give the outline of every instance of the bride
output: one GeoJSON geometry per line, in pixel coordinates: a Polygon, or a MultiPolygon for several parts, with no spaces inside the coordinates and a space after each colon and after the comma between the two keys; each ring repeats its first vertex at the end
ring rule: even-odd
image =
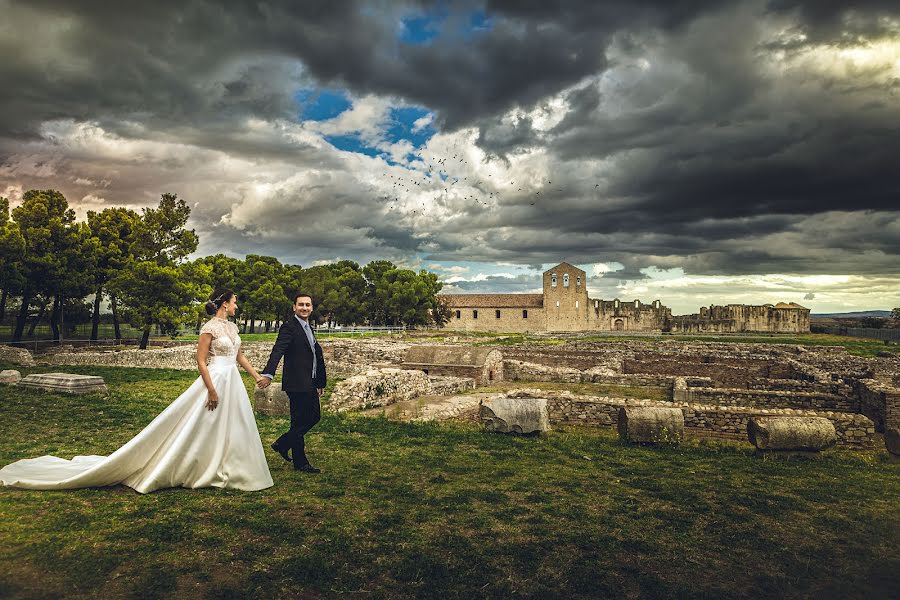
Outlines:
{"type": "Polygon", "coordinates": [[[271,487],[273,483],[259,435],[251,403],[237,367],[238,363],[258,382],[261,378],[240,351],[241,342],[236,325],[227,320],[237,309],[237,296],[230,290],[217,290],[206,305],[207,313],[214,316],[201,328],[197,350],[197,360],[200,377],[136,436],[109,456],[75,456],[71,461],[53,456],[19,460],[0,469],[0,485],[42,490],[79,488],[123,484],[143,493],[169,487],[201,488],[212,487],[253,491],[271,487]]]}

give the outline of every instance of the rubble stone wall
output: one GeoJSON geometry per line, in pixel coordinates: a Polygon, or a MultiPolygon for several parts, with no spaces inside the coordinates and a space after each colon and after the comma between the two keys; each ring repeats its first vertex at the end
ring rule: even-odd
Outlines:
{"type": "Polygon", "coordinates": [[[873,448],[875,444],[875,424],[863,415],[838,412],[801,410],[776,408],[731,407],[689,404],[648,400],[583,396],[564,393],[554,394],[539,390],[531,390],[527,392],[534,397],[548,397],[551,424],[616,427],[618,423],[618,409],[623,406],[652,406],[681,408],[684,414],[686,430],[698,435],[731,439],[747,440],[747,423],[750,417],[787,415],[796,416],[818,416],[828,418],[835,426],[839,445],[860,448],[873,448]]]}
{"type": "Polygon", "coordinates": [[[31,353],[26,349],[4,344],[0,344],[0,362],[26,367],[34,366],[35,362],[31,353]]]}

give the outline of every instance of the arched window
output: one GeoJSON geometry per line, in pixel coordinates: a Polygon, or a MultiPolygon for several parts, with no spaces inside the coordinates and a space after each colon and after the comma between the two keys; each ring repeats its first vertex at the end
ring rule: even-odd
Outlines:
{"type": "Polygon", "coordinates": [[[579,301],[577,300],[576,299],[575,306],[576,309],[579,308],[579,301]]]}
{"type": "Polygon", "coordinates": [[[563,276],[563,287],[568,288],[569,286],[569,275],[570,274],[566,273],[563,276]]]}
{"type": "Polygon", "coordinates": [[[618,308],[619,306],[619,301],[617,298],[614,302],[614,308],[618,308]]]}
{"type": "Polygon", "coordinates": [[[556,287],[557,285],[557,274],[555,273],[554,272],[551,276],[551,285],[552,287],[556,287]]]}
{"type": "Polygon", "coordinates": [[[456,315],[456,319],[460,319],[461,317],[461,311],[459,310],[457,310],[455,311],[456,315]]]}
{"type": "Polygon", "coordinates": [[[478,317],[478,312],[477,310],[473,310],[473,319],[477,319],[478,317]]]}
{"type": "Polygon", "coordinates": [[[560,302],[558,301],[556,301],[556,307],[559,308],[560,306],[560,302]]]}
{"type": "Polygon", "coordinates": [[[501,312],[498,308],[498,310],[496,310],[496,317],[497,319],[501,318],[501,312]]]}
{"type": "Polygon", "coordinates": [[[576,287],[580,287],[581,283],[581,278],[579,274],[576,278],[576,287]]]}
{"type": "Polygon", "coordinates": [[[522,317],[523,319],[527,319],[528,317],[528,313],[527,309],[523,309],[522,313],[522,317]]]}

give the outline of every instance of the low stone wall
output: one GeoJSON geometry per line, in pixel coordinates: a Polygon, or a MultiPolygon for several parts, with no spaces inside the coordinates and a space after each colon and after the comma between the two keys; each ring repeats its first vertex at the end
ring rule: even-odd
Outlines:
{"type": "MultiPolygon", "coordinates": [[[[854,396],[854,392],[851,386],[842,383],[828,382],[823,383],[812,381],[793,379],[769,379],[762,378],[748,382],[747,389],[758,390],[794,391],[805,392],[815,392],[836,395],[844,397],[850,397],[854,396]]],[[[714,387],[712,386],[692,386],[695,387],[714,387]]]]}
{"type": "Polygon", "coordinates": [[[330,397],[328,407],[339,412],[350,410],[379,407],[429,394],[431,389],[428,378],[423,371],[386,368],[373,370],[364,374],[347,378],[336,385],[330,397]]]}
{"type": "Polygon", "coordinates": [[[881,432],[891,428],[900,428],[900,386],[895,386],[886,382],[872,379],[865,379],[857,382],[856,388],[860,401],[860,411],[875,422],[877,430],[881,432]]]}
{"type": "Polygon", "coordinates": [[[460,394],[475,389],[475,379],[464,377],[434,376],[428,375],[429,387],[429,395],[435,395],[450,396],[460,394]]]}
{"type": "Polygon", "coordinates": [[[517,360],[504,360],[504,376],[507,381],[535,381],[581,383],[584,372],[576,368],[551,366],[517,360]]]}
{"type": "MultiPolygon", "coordinates": [[[[134,348],[87,351],[59,352],[42,356],[40,363],[50,365],[78,365],[146,368],[165,368],[185,370],[196,370],[196,344],[180,344],[172,347],[160,348],[153,347],[143,350],[134,348]]],[[[322,344],[329,375],[347,377],[364,373],[376,366],[390,366],[401,363],[410,344],[391,342],[348,339],[325,340],[322,344]]],[[[258,370],[264,367],[272,350],[273,342],[246,342],[241,345],[242,352],[258,370]]]]}
{"type": "Polygon", "coordinates": [[[31,353],[26,349],[8,345],[0,345],[0,362],[25,367],[31,367],[35,366],[35,362],[31,353]]]}
{"type": "Polygon", "coordinates": [[[597,367],[586,370],[581,370],[570,367],[555,367],[516,360],[504,360],[504,374],[507,381],[585,383],[599,383],[612,385],[660,387],[671,390],[676,376],[647,374],[628,374],[610,373],[608,369],[601,367],[597,367]]]}
{"type": "Polygon", "coordinates": [[[514,392],[521,397],[538,397],[547,398],[551,424],[601,426],[614,427],[618,426],[618,409],[624,406],[649,406],[681,408],[684,414],[686,431],[696,435],[747,441],[747,423],[750,417],[783,415],[800,416],[818,416],[828,418],[835,426],[839,445],[860,448],[873,448],[875,443],[875,424],[863,415],[826,411],[713,406],[648,400],[605,397],[581,396],[565,392],[553,393],[545,390],[527,389],[514,392]]]}
{"type": "Polygon", "coordinates": [[[838,445],[869,449],[875,447],[875,427],[873,422],[863,415],[838,412],[783,409],[766,409],[743,407],[731,407],[692,405],[682,406],[685,416],[685,426],[699,432],[710,430],[730,435],[735,439],[747,440],[747,421],[754,416],[813,416],[824,417],[830,420],[834,426],[838,437],[838,445]]]}
{"type": "Polygon", "coordinates": [[[724,388],[698,388],[688,387],[674,399],[682,403],[767,408],[791,408],[795,409],[859,413],[859,402],[855,399],[817,392],[736,389],[724,388]]]}

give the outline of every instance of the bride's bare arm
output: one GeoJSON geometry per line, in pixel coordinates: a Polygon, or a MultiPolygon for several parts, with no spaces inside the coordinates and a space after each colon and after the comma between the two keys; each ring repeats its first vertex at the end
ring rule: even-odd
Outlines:
{"type": "Polygon", "coordinates": [[[254,380],[258,383],[261,379],[265,379],[253,368],[248,359],[244,356],[241,350],[238,351],[237,361],[254,380]]]}
{"type": "Polygon", "coordinates": [[[197,349],[197,358],[198,368],[201,377],[208,391],[208,397],[206,406],[210,410],[215,410],[218,403],[218,396],[210,376],[206,362],[213,336],[209,333],[200,333],[197,349]]]}

